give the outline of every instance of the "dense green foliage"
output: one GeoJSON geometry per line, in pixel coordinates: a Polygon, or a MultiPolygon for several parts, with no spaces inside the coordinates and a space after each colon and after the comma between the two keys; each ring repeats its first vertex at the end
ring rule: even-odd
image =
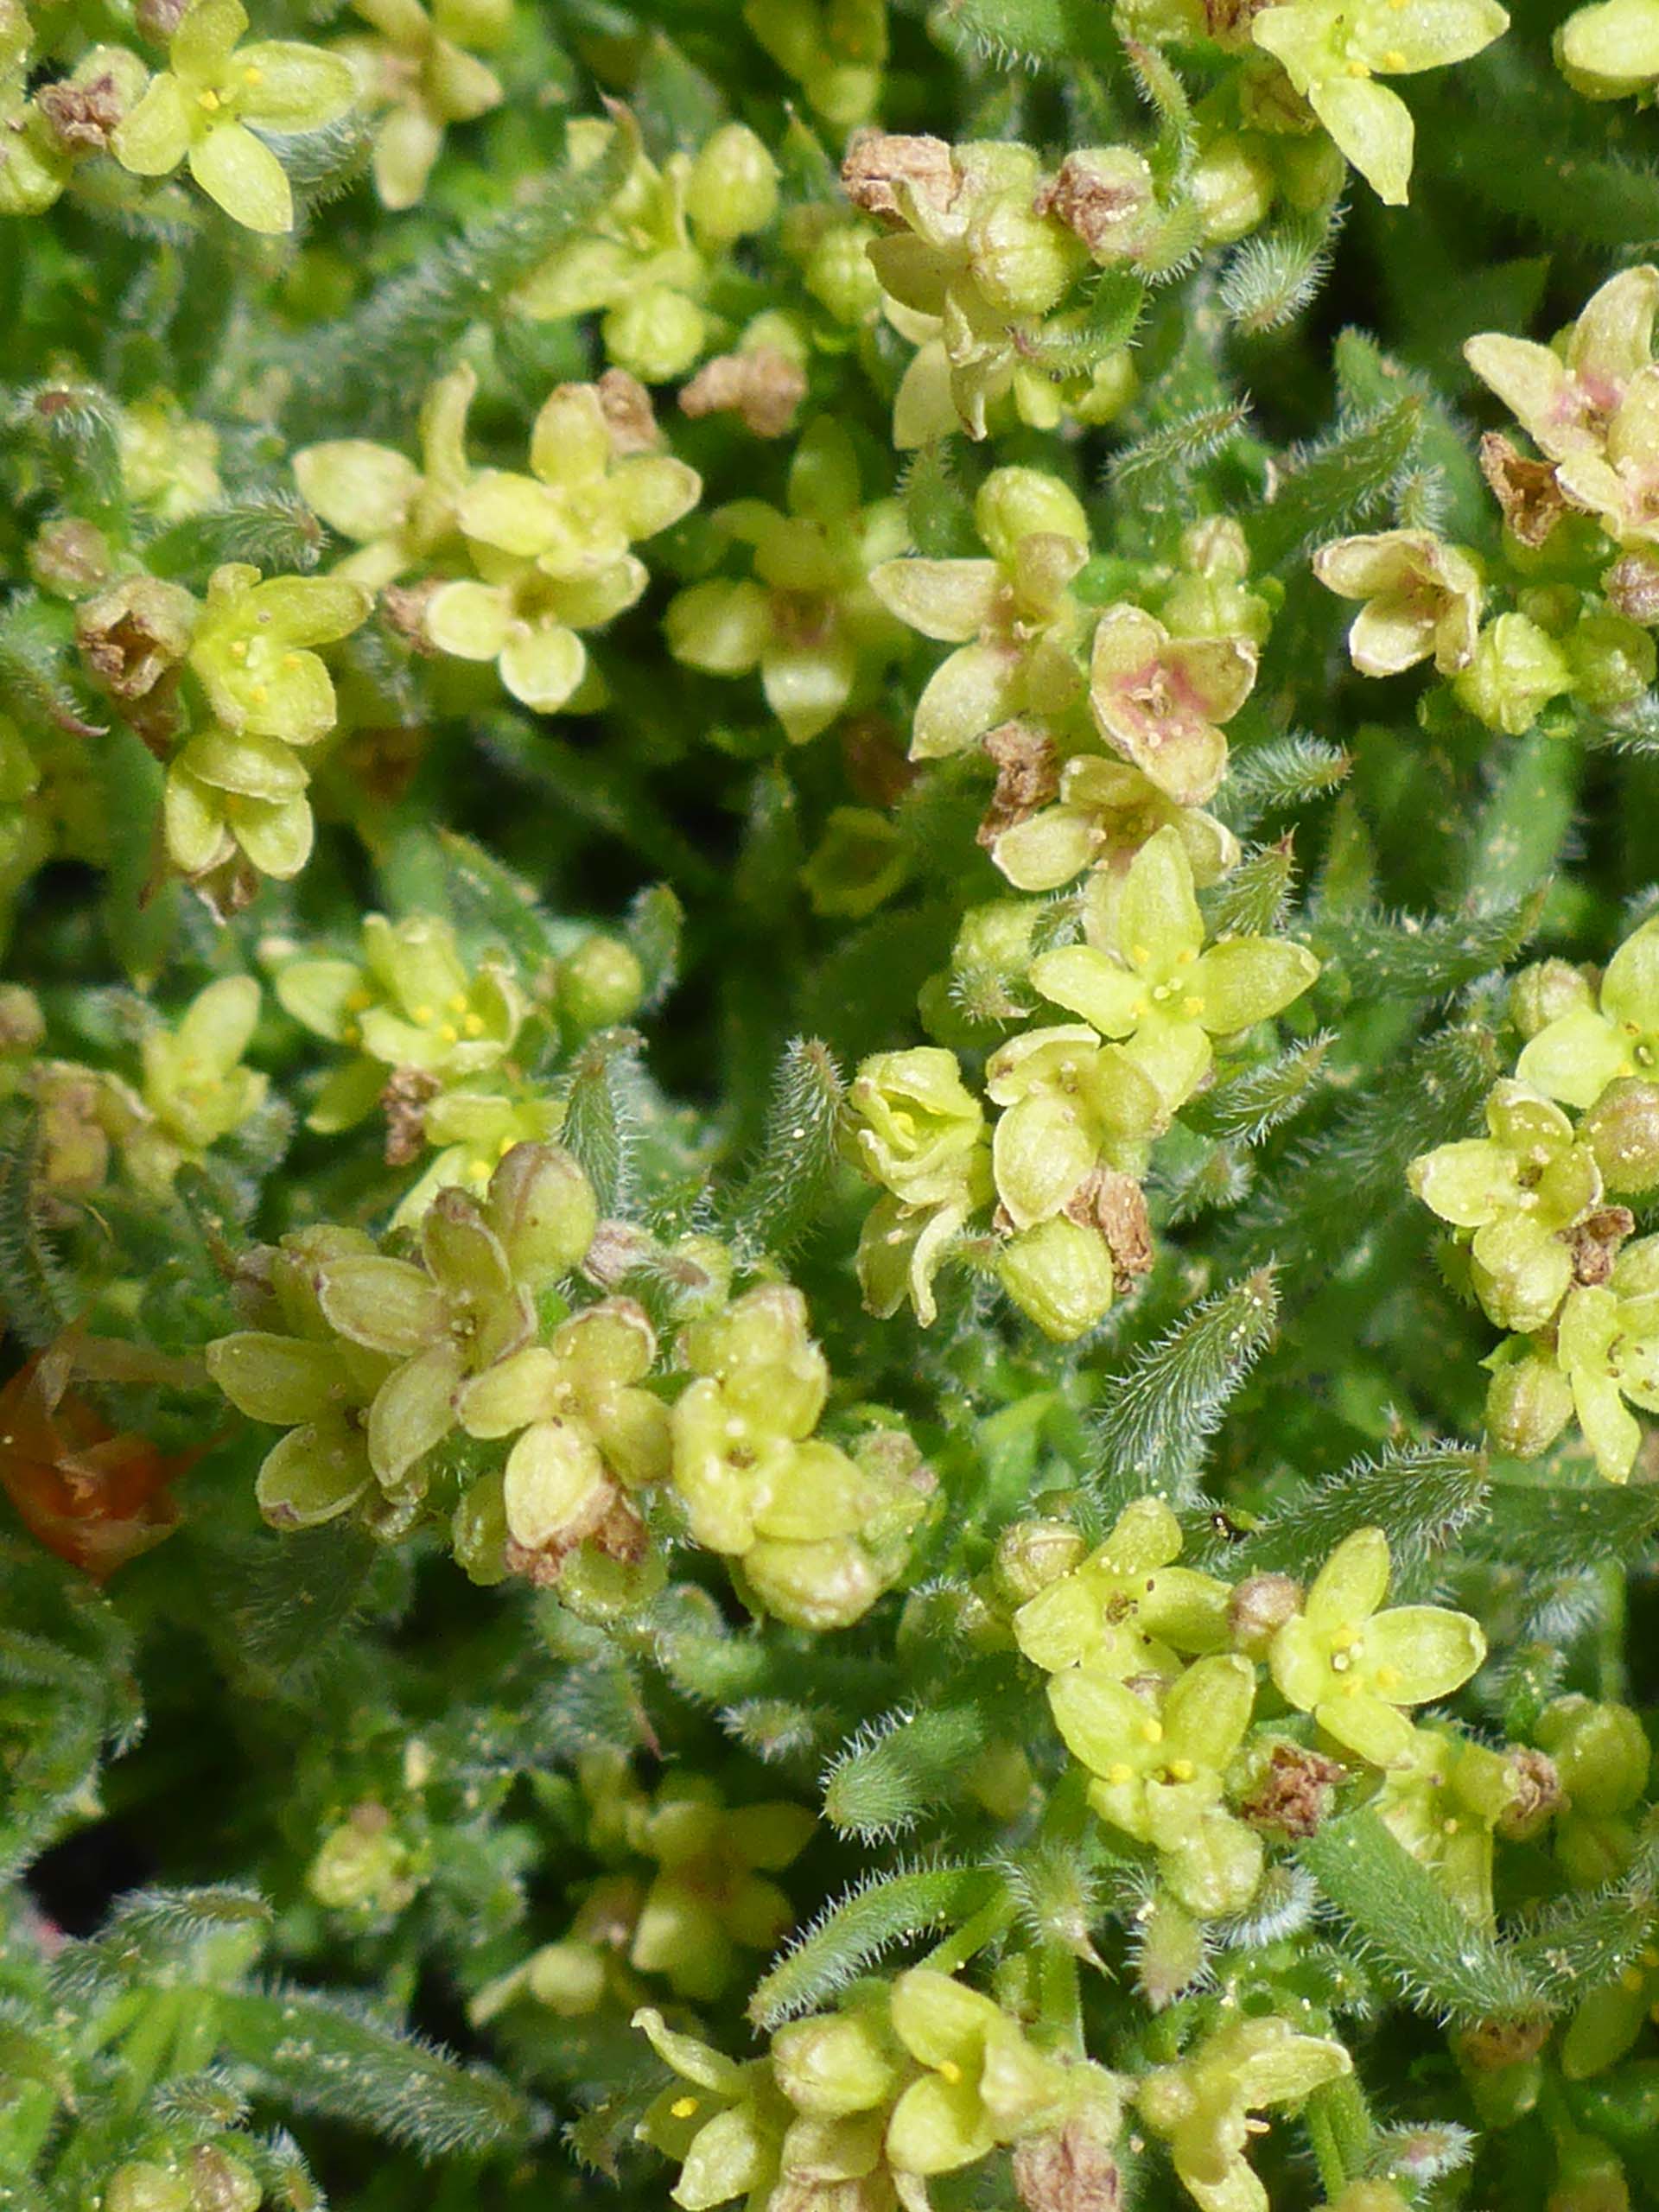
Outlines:
{"type": "Polygon", "coordinates": [[[0,2206],[21,2212],[510,2212],[598,2201],[771,2212],[1624,2212],[1659,2197],[1659,1818],[1649,1791],[1659,1501],[1659,296],[1658,0],[0,0],[0,2206]]]}

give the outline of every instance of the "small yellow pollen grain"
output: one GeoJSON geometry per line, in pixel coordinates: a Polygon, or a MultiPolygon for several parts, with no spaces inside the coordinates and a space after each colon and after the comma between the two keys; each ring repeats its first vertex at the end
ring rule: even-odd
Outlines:
{"type": "Polygon", "coordinates": [[[1373,73],[1370,66],[1362,60],[1355,60],[1350,61],[1347,66],[1347,73],[1357,79],[1369,79],[1373,73]]]}
{"type": "Polygon", "coordinates": [[[1193,1762],[1188,1759],[1178,1758],[1169,1763],[1168,1772],[1173,1780],[1179,1783],[1185,1783],[1192,1780],[1196,1773],[1196,1768],[1193,1762]]]}
{"type": "Polygon", "coordinates": [[[432,1023],[435,1017],[434,1009],[429,1004],[423,1002],[416,1007],[414,1010],[414,1018],[416,1022],[424,1026],[432,1023]]]}
{"type": "Polygon", "coordinates": [[[1361,1633],[1358,1628],[1351,1624],[1348,1624],[1333,1632],[1330,1639],[1331,1649],[1337,1652],[1351,1650],[1362,1641],[1361,1633]]]}
{"type": "Polygon", "coordinates": [[[245,82],[251,86],[256,86],[263,82],[264,74],[264,70],[254,65],[247,65],[242,73],[245,82]]]}
{"type": "Polygon", "coordinates": [[[283,654],[282,664],[285,670],[292,671],[300,667],[302,664],[302,656],[298,652],[290,651],[283,654]]]}
{"type": "Polygon", "coordinates": [[[270,696],[268,687],[263,684],[255,684],[251,689],[251,696],[254,703],[261,705],[267,703],[270,696]]]}
{"type": "Polygon", "coordinates": [[[962,2069],[959,2064],[952,2059],[945,2058],[939,2063],[938,2070],[946,2082],[953,2086],[962,2080],[962,2069]]]}
{"type": "Polygon", "coordinates": [[[1389,1690],[1398,1688],[1401,1679],[1399,1670],[1392,1666],[1382,1666],[1376,1670],[1375,1679],[1377,1688],[1383,1690],[1389,1690]]]}
{"type": "Polygon", "coordinates": [[[210,112],[216,111],[221,105],[219,94],[211,88],[204,88],[198,94],[198,104],[203,109],[210,112]]]}
{"type": "Polygon", "coordinates": [[[448,1010],[454,1014],[461,1014],[466,1011],[467,1001],[465,993],[457,991],[450,995],[447,1002],[448,1010]]]}
{"type": "Polygon", "coordinates": [[[1148,1719],[1141,1726],[1141,1734],[1143,1740],[1151,1745],[1163,1741],[1164,1731],[1160,1723],[1155,1719],[1148,1719]]]}
{"type": "Polygon", "coordinates": [[[475,1013],[467,1013],[465,1016],[461,1026],[467,1036],[476,1038],[483,1033],[485,1024],[482,1017],[475,1013]]]}
{"type": "Polygon", "coordinates": [[[1125,1763],[1118,1762],[1109,1767],[1106,1777],[1109,1783],[1116,1786],[1126,1786],[1133,1778],[1133,1769],[1125,1763]]]}
{"type": "Polygon", "coordinates": [[[229,648],[232,657],[239,662],[245,660],[248,652],[248,645],[245,640],[238,639],[232,641],[229,648]]]}
{"type": "Polygon", "coordinates": [[[1197,950],[1190,946],[1183,949],[1177,954],[1177,964],[1184,967],[1194,964],[1198,957],[1197,950]]]}
{"type": "Polygon", "coordinates": [[[1363,1694],[1363,1686],[1359,1681],[1351,1678],[1342,1685],[1342,1694],[1346,1698],[1352,1699],[1357,1697],[1363,1694]]]}
{"type": "Polygon", "coordinates": [[[1187,995],[1182,1001],[1183,1013],[1189,1018],[1195,1018],[1203,1013],[1205,1001],[1198,995],[1187,995]]]}
{"type": "Polygon", "coordinates": [[[1150,960],[1150,951],[1144,944],[1137,943],[1130,948],[1130,958],[1136,966],[1143,966],[1150,960]]]}
{"type": "Polygon", "coordinates": [[[1385,53],[1382,58],[1382,66],[1389,71],[1402,72],[1408,68],[1408,58],[1401,49],[1394,48],[1385,53]]]}
{"type": "Polygon", "coordinates": [[[689,2119],[696,2113],[699,2107],[699,2101],[694,2096],[687,2094],[675,2100],[670,2108],[672,2116],[680,2120],[689,2119]]]}
{"type": "Polygon", "coordinates": [[[447,1021],[439,1026],[439,1037],[446,1043],[454,1044],[459,1041],[460,1032],[453,1023],[447,1021]]]}

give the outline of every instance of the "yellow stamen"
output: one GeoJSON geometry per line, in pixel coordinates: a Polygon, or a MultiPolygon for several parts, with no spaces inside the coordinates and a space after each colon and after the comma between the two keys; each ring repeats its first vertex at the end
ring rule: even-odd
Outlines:
{"type": "Polygon", "coordinates": [[[460,1033],[454,1024],[446,1021],[440,1026],[438,1033],[443,1041],[449,1044],[454,1044],[459,1041],[460,1033]]]}
{"type": "Polygon", "coordinates": [[[680,2120],[692,2117],[699,2108],[699,2101],[694,2096],[687,2094],[675,2100],[670,2108],[672,2116],[680,2120]]]}
{"type": "Polygon", "coordinates": [[[210,112],[215,111],[220,107],[221,102],[219,94],[211,88],[204,88],[198,95],[198,104],[204,110],[210,112]]]}
{"type": "Polygon", "coordinates": [[[1141,1732],[1143,1740],[1149,1745],[1160,1744],[1163,1739],[1164,1731],[1160,1723],[1155,1719],[1148,1719],[1141,1725],[1141,1732]]]}
{"type": "Polygon", "coordinates": [[[414,1008],[414,1020],[422,1026],[430,1025],[435,1019],[435,1010],[430,1005],[423,1002],[414,1008]]]}
{"type": "Polygon", "coordinates": [[[1110,1784],[1122,1787],[1133,1780],[1133,1769],[1124,1762],[1113,1763],[1107,1771],[1106,1778],[1110,1784]]]}
{"type": "Polygon", "coordinates": [[[461,1026],[467,1036],[475,1038],[482,1033],[485,1027],[483,1018],[475,1013],[467,1013],[461,1026]]]}
{"type": "Polygon", "coordinates": [[[954,2086],[962,2080],[962,2069],[957,2062],[947,2058],[940,2061],[938,2070],[946,2082],[954,2086]]]}

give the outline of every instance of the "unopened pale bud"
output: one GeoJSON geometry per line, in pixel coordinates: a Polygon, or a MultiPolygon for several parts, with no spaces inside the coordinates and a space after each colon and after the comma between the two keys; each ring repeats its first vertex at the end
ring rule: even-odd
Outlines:
{"type": "Polygon", "coordinates": [[[982,485],[975,500],[975,523],[982,541],[997,559],[1011,565],[1020,543],[1031,535],[1057,535],[1086,545],[1090,536],[1088,519],[1077,498],[1061,480],[1045,472],[1020,466],[995,468],[982,485]]]}
{"type": "Polygon", "coordinates": [[[1619,613],[1603,613],[1584,617],[1564,640],[1576,696],[1594,709],[1607,711],[1625,704],[1648,689],[1659,668],[1659,651],[1647,631],[1619,613]]]}
{"type": "Polygon", "coordinates": [[[684,294],[657,285],[637,292],[611,310],[605,319],[602,335],[610,360],[649,385],[671,381],[690,369],[702,349],[708,333],[707,317],[697,303],[684,294]]]}
{"type": "Polygon", "coordinates": [[[1266,1573],[1248,1577],[1235,1588],[1227,1607],[1227,1628],[1234,1649],[1251,1657],[1263,1657],[1277,1632],[1301,1611],[1303,1591],[1296,1579],[1278,1573],[1266,1573]]]}
{"type": "Polygon", "coordinates": [[[543,1946],[527,1962],[525,1986],[531,1998],[562,2018],[576,2018],[597,2011],[606,1995],[607,1978],[605,1955],[596,1944],[567,1940],[543,1946]]]}
{"type": "Polygon", "coordinates": [[[1569,1014],[1596,1008],[1597,995],[1593,982],[1583,969],[1557,957],[1535,963],[1522,970],[1511,982],[1508,1001],[1510,1018],[1524,1039],[1529,1040],[1552,1022],[1569,1014]]]}
{"type": "Polygon", "coordinates": [[[255,2212],[264,2195],[260,2182],[245,2161],[219,2147],[201,2144],[192,2152],[190,2164],[191,2212],[255,2212]]]}
{"type": "Polygon", "coordinates": [[[1012,316],[1040,316],[1056,305],[1087,263],[1079,242],[1059,226],[1035,214],[1022,196],[998,194],[982,207],[970,224],[968,235],[969,266],[977,289],[994,309],[1012,316]]]}
{"type": "Polygon", "coordinates": [[[694,159],[686,193],[687,215],[703,242],[717,249],[766,227],[776,212],[779,200],[777,166],[765,144],[753,130],[740,124],[731,124],[715,131],[694,159]]]}
{"type": "Polygon", "coordinates": [[[798,2111],[834,2120],[872,2110],[888,2098],[899,2079],[900,2056],[875,2015],[856,2011],[802,2020],[779,2030],[772,2039],[772,2062],[779,2086],[798,2111]]]}
{"type": "Polygon", "coordinates": [[[995,1262],[998,1278],[1012,1302],[1055,1342],[1070,1343],[1097,1325],[1109,1310],[1115,1295],[1115,1274],[1110,1251],[1100,1232],[1061,1216],[1036,1224],[1007,1241],[995,1262]]]}
{"type": "Polygon", "coordinates": [[[1211,245],[1230,244],[1244,237],[1262,225],[1270,210],[1274,194],[1274,179],[1270,165],[1242,138],[1230,134],[1217,138],[1201,155],[1192,173],[1191,184],[1205,241],[1211,245]]]}
{"type": "Polygon", "coordinates": [[[1642,1078],[1624,1077],[1611,1082],[1580,1121],[1579,1135],[1593,1151],[1607,1192],[1617,1194],[1641,1193],[1659,1185],[1659,1084],[1642,1078]]]}
{"type": "Polygon", "coordinates": [[[997,1545],[995,1568],[998,1586],[1013,1604],[1021,1604],[1078,1565],[1087,1548],[1080,1531],[1068,1521],[1040,1518],[1015,1522],[1004,1531],[997,1545]]]}
{"type": "Polygon", "coordinates": [[[1535,1732],[1541,1746],[1550,1754],[1573,1812],[1601,1818],[1624,1810],[1640,1798],[1647,1782],[1651,1756],[1648,1738],[1638,1715],[1628,1706],[1575,1694],[1554,1700],[1541,1714],[1535,1732]]]}
{"type": "Polygon", "coordinates": [[[1536,622],[1520,612],[1503,614],[1480,632],[1471,663],[1453,677],[1452,688],[1460,704],[1487,727],[1516,737],[1530,729],[1547,703],[1573,689],[1573,671],[1564,649],[1536,622]]]}
{"type": "Polygon", "coordinates": [[[1573,1414],[1571,1385],[1553,1362],[1539,1355],[1530,1354],[1497,1367],[1489,1387],[1485,1412],[1488,1429],[1500,1449],[1522,1460],[1535,1458],[1548,1447],[1573,1414]]]}
{"type": "Polygon", "coordinates": [[[135,2159],[121,2165],[111,2175],[103,2192],[103,2212],[191,2212],[191,2192],[188,2180],[181,2173],[153,2161],[135,2159]]]}
{"type": "Polygon", "coordinates": [[[568,1274],[586,1255],[599,1222],[598,1206],[589,1182],[575,1159],[560,1146],[526,1143],[513,1147],[497,1167],[490,1185],[490,1217],[507,1255],[515,1281],[533,1289],[568,1274]]]}
{"type": "Polygon", "coordinates": [[[638,1009],[645,988],[643,970],[636,953],[620,939],[595,933],[559,965],[558,1000],[561,1011],[583,1033],[613,1026],[629,1019],[638,1009]]]}
{"type": "Polygon", "coordinates": [[[78,600],[99,588],[108,578],[111,563],[111,548],[104,532],[92,524],[73,516],[47,522],[30,542],[26,556],[31,577],[43,590],[63,599],[78,600]]]}

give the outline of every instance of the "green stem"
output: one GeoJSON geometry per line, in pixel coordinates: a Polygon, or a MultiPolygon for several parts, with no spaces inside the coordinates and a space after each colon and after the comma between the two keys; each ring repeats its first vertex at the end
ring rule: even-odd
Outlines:
{"type": "Polygon", "coordinates": [[[942,1974],[954,1974],[977,1953],[1006,1931],[1016,1916],[1015,1901],[1003,1890],[924,1958],[920,1963],[942,1974]]]}

